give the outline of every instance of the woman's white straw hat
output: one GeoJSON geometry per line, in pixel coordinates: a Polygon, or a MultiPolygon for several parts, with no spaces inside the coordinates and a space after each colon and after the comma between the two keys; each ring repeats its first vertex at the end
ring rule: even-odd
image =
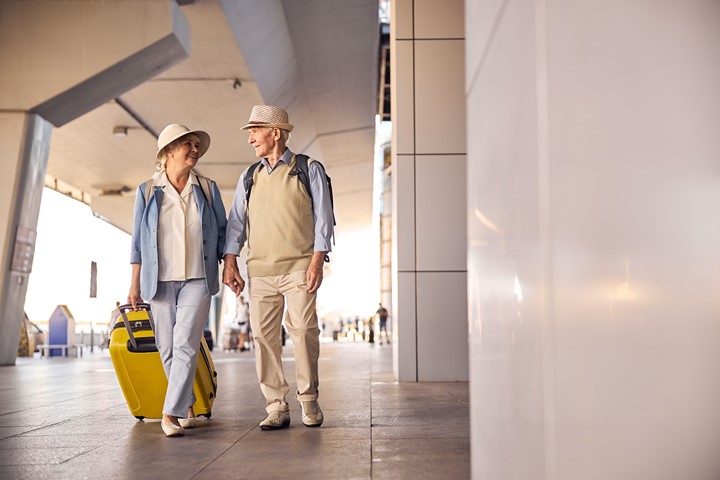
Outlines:
{"type": "Polygon", "coordinates": [[[242,129],[247,129],[255,127],[270,127],[283,129],[289,132],[293,130],[294,126],[289,123],[288,113],[284,110],[277,107],[266,105],[255,105],[252,110],[248,124],[242,127],[242,129]]]}
{"type": "Polygon", "coordinates": [[[183,136],[189,134],[194,134],[198,136],[200,141],[199,158],[203,156],[208,150],[210,143],[210,137],[207,132],[200,130],[190,130],[187,126],[176,124],[170,124],[164,128],[158,137],[158,150],[156,155],[156,159],[160,159],[163,152],[164,148],[174,141],[183,136]]]}

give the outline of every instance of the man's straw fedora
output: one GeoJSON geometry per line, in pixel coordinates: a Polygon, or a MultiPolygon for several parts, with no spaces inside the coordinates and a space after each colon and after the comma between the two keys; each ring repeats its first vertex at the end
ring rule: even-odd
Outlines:
{"type": "Polygon", "coordinates": [[[248,124],[242,127],[242,129],[247,129],[255,127],[271,127],[283,129],[289,132],[293,130],[294,126],[289,123],[288,114],[285,110],[273,106],[265,105],[255,105],[252,110],[248,124]]]}

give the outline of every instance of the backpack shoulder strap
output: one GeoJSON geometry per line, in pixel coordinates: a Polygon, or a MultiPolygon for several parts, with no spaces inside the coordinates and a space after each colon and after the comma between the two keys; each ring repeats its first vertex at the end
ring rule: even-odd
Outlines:
{"type": "Polygon", "coordinates": [[[296,160],[298,167],[303,173],[303,174],[301,179],[311,197],[311,191],[309,185],[309,180],[308,165],[313,162],[319,166],[327,182],[333,214],[333,226],[335,226],[336,222],[334,214],[334,203],[331,179],[327,173],[322,163],[316,160],[312,159],[305,155],[298,155],[296,160]]]}
{"type": "MultiPolygon", "coordinates": [[[[197,178],[206,199],[211,206],[212,204],[211,181],[209,178],[196,174],[196,178],[197,178]]],[[[150,178],[149,180],[145,182],[145,200],[147,205],[150,195],[154,193],[154,178],[150,178]]]]}
{"type": "Polygon", "coordinates": [[[244,179],[244,186],[246,197],[246,206],[249,201],[250,196],[253,184],[254,184],[254,175],[256,170],[260,164],[259,160],[248,167],[247,172],[244,179]]]}
{"type": "MultiPolygon", "coordinates": [[[[336,226],[336,219],[334,213],[334,203],[331,179],[328,175],[322,163],[316,160],[310,158],[306,155],[302,154],[297,154],[296,159],[296,168],[301,172],[300,179],[311,199],[312,199],[312,191],[310,187],[310,184],[308,167],[310,163],[314,163],[319,166],[327,184],[331,203],[331,210],[333,218],[333,226],[336,226]]],[[[325,262],[329,262],[329,258],[326,254],[325,262]]],[[[333,234],[333,244],[335,243],[334,232],[333,234]]]]}
{"type": "Polygon", "coordinates": [[[149,201],[150,195],[154,193],[154,183],[153,178],[151,178],[145,182],[145,200],[146,206],[149,201]]]}
{"type": "Polygon", "coordinates": [[[296,167],[301,173],[299,176],[301,181],[305,188],[308,194],[312,199],[312,191],[310,187],[310,184],[308,168],[309,163],[315,161],[311,159],[306,155],[302,154],[296,154],[296,167]]]}
{"type": "Polygon", "coordinates": [[[212,206],[213,200],[211,189],[211,181],[209,178],[196,174],[196,176],[204,194],[206,199],[211,207],[212,206]]]}

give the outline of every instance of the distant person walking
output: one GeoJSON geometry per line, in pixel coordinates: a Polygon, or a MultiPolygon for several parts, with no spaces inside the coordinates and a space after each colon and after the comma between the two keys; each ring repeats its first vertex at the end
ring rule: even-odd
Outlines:
{"type": "Polygon", "coordinates": [[[114,326],[121,314],[119,307],[120,307],[120,302],[116,300],[115,308],[111,311],[110,320],[108,326],[108,331],[111,332],[114,326]]]}
{"type": "Polygon", "coordinates": [[[211,137],[205,132],[172,123],[159,134],[155,176],[137,188],[134,215],[131,250],[132,277],[128,301],[134,307],[144,300],[150,302],[156,322],[155,338],[168,382],[161,424],[162,430],[168,437],[185,435],[185,428],[195,427],[195,418],[192,406],[196,400],[193,387],[199,347],[209,312],[211,296],[219,292],[218,277],[219,265],[225,244],[226,215],[218,188],[215,181],[196,175],[192,170],[209,147],[211,137]]]}
{"type": "Polygon", "coordinates": [[[254,338],[257,372],[262,392],[265,396],[267,417],[259,424],[262,430],[286,428],[290,423],[289,407],[286,398],[289,388],[283,372],[281,360],[281,333],[284,302],[288,309],[287,327],[294,346],[297,388],[296,397],[302,407],[302,423],[309,427],[319,427],[323,422],[323,414],[318,403],[318,384],[319,331],[316,310],[316,293],[322,282],[324,258],[330,250],[334,224],[329,190],[322,165],[309,159],[306,172],[298,168],[298,156],[285,146],[294,125],[289,124],[287,112],[277,107],[261,105],[253,107],[248,124],[242,127],[250,132],[248,141],[260,161],[246,185],[247,169],[241,175],[229,215],[223,281],[239,296],[246,283],[239,274],[236,258],[247,239],[249,253],[247,259],[250,312],[250,320],[254,338]],[[308,175],[309,192],[303,182],[303,175],[308,175]],[[250,197],[245,196],[251,186],[250,197]]]}
{"type": "Polygon", "coordinates": [[[237,297],[235,322],[237,325],[239,337],[238,345],[239,351],[244,351],[251,346],[249,345],[246,349],[245,345],[249,338],[249,309],[244,297],[241,295],[237,297]]]}
{"type": "Polygon", "coordinates": [[[388,310],[379,302],[379,307],[376,313],[377,313],[379,320],[379,332],[378,336],[379,344],[382,345],[383,343],[383,338],[385,338],[385,342],[389,343],[387,328],[388,310]]]}

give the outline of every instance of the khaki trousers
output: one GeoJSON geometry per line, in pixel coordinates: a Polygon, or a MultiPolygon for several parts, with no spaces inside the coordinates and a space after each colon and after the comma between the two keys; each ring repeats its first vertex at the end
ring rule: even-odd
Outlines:
{"type": "Polygon", "coordinates": [[[266,399],[266,412],[287,408],[286,394],[290,391],[284,374],[281,359],[281,324],[283,316],[283,305],[287,304],[286,326],[294,347],[297,389],[296,398],[300,401],[318,400],[318,385],[319,331],[316,310],[316,293],[310,294],[306,291],[306,272],[305,270],[278,276],[251,277],[248,282],[250,298],[250,319],[255,344],[256,366],[261,390],[266,399]]]}

